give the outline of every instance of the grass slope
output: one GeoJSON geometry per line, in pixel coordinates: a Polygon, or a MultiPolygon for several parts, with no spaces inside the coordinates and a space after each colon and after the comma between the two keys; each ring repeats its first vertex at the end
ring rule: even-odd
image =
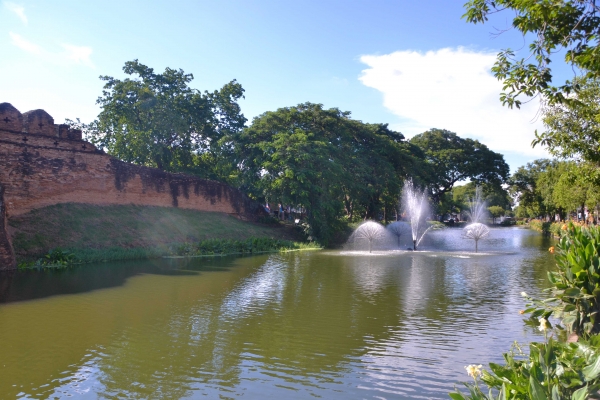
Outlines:
{"type": "Polygon", "coordinates": [[[293,240],[297,238],[292,231],[279,226],[265,226],[239,220],[226,214],[173,208],[128,205],[124,206],[100,206],[72,203],[67,203],[42,208],[8,219],[15,251],[21,260],[42,255],[56,247],[87,251],[100,250],[104,252],[116,249],[129,249],[128,253],[136,249],[145,249],[140,255],[153,249],[152,253],[173,243],[191,243],[213,238],[224,239],[243,240],[253,237],[262,237],[293,240]]]}

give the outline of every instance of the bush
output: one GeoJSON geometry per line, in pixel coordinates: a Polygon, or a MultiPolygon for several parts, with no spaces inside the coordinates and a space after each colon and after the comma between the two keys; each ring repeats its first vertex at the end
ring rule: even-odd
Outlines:
{"type": "Polygon", "coordinates": [[[183,256],[212,255],[245,254],[249,254],[303,249],[310,248],[316,248],[319,246],[314,244],[306,244],[284,240],[267,238],[251,238],[246,240],[210,239],[195,243],[189,243],[174,245],[171,250],[172,254],[183,256]]]}
{"type": "Polygon", "coordinates": [[[530,342],[528,355],[516,344],[509,353],[504,354],[506,365],[489,364],[491,372],[479,369],[481,366],[466,366],[468,374],[474,378],[474,384],[465,384],[469,391],[469,395],[464,395],[458,390],[448,395],[454,400],[475,399],[528,399],[586,399],[596,394],[600,387],[600,342],[596,336],[592,342],[566,343],[550,339],[544,343],[530,342]],[[479,386],[479,380],[487,385],[490,390],[487,394],[483,393],[479,386]]]}

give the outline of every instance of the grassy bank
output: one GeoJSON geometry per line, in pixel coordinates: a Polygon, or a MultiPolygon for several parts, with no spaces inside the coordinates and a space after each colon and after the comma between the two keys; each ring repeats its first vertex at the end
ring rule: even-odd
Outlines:
{"type": "MultiPolygon", "coordinates": [[[[553,236],[557,238],[561,236],[561,231],[566,230],[567,224],[563,222],[546,222],[539,220],[532,220],[527,224],[530,228],[542,233],[553,236]]],[[[574,226],[579,227],[584,226],[584,224],[580,224],[576,222],[568,222],[574,226]]]]}
{"type": "Polygon", "coordinates": [[[79,260],[86,262],[106,260],[141,259],[177,254],[174,249],[184,246],[193,246],[211,239],[218,239],[219,243],[239,241],[243,242],[253,238],[263,238],[296,241],[301,239],[294,230],[277,225],[263,225],[239,220],[226,214],[171,208],[127,205],[123,206],[98,206],[82,204],[67,203],[46,207],[9,219],[9,225],[16,254],[19,262],[34,260],[47,254],[53,249],[60,248],[65,249],[79,260]]]}

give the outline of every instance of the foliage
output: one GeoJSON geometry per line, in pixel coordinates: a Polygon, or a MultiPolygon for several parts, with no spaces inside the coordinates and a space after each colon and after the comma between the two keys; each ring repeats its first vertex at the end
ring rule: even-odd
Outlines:
{"type": "Polygon", "coordinates": [[[595,181],[590,179],[596,172],[596,167],[587,163],[576,163],[572,161],[558,163],[553,179],[547,184],[552,186],[552,191],[553,199],[556,205],[567,210],[573,210],[582,208],[586,205],[590,208],[595,207],[600,200],[599,189],[595,181]]]}
{"type": "Polygon", "coordinates": [[[318,248],[318,245],[312,244],[305,244],[284,240],[265,238],[252,238],[245,240],[208,239],[194,244],[189,243],[176,245],[172,246],[172,253],[175,255],[185,256],[208,255],[252,254],[266,252],[271,252],[318,248]]]}
{"type": "MultiPolygon", "coordinates": [[[[538,188],[538,181],[541,175],[555,166],[556,162],[546,159],[539,159],[520,167],[509,179],[509,190],[515,201],[519,203],[519,211],[517,215],[521,217],[536,217],[549,214],[555,209],[554,204],[547,201],[551,197],[551,193],[544,193],[542,187],[538,188]]],[[[553,185],[546,185],[545,187],[552,190],[553,185]]]]}
{"type": "Polygon", "coordinates": [[[474,374],[474,384],[465,384],[469,391],[467,396],[457,390],[449,395],[453,400],[476,399],[514,399],[533,400],[552,399],[586,399],[592,397],[600,388],[600,337],[595,337],[590,342],[566,343],[550,339],[545,343],[530,343],[528,355],[515,343],[510,352],[504,354],[505,365],[489,363],[490,372],[484,370],[474,374]],[[480,389],[478,378],[490,388],[487,394],[480,389]]]}
{"type": "Polygon", "coordinates": [[[410,140],[411,144],[418,146],[423,152],[432,172],[429,181],[434,204],[438,205],[443,195],[451,190],[457,182],[471,179],[475,184],[486,183],[499,185],[508,179],[509,168],[501,154],[491,151],[483,144],[476,140],[461,138],[454,133],[446,130],[436,129],[431,130],[415,136],[410,140]]]}
{"type": "MultiPolygon", "coordinates": [[[[481,188],[483,200],[490,207],[499,207],[504,211],[512,209],[512,200],[507,190],[498,184],[485,183],[478,185],[474,182],[469,182],[468,184],[454,187],[451,192],[455,212],[461,213],[469,210],[469,199],[475,197],[477,186],[481,188]]],[[[447,199],[443,199],[441,204],[444,204],[447,199]]]]}
{"type": "Polygon", "coordinates": [[[494,223],[495,223],[495,219],[500,217],[504,215],[505,214],[505,210],[502,207],[494,205],[487,208],[487,209],[492,217],[494,223]]]}
{"type": "Polygon", "coordinates": [[[484,23],[490,14],[506,11],[514,13],[512,27],[522,33],[525,41],[530,40],[528,55],[519,59],[511,49],[502,50],[498,55],[497,60],[492,70],[495,76],[503,82],[502,103],[510,107],[520,107],[521,103],[520,96],[531,97],[541,93],[550,103],[564,102],[572,91],[578,89],[578,81],[566,81],[562,86],[552,86],[552,75],[550,66],[553,56],[564,52],[564,61],[574,67],[574,71],[582,71],[588,79],[600,77],[600,50],[598,46],[598,36],[600,32],[600,9],[594,0],[539,1],[523,0],[470,0],[465,4],[466,12],[463,18],[472,23],[484,23]]]}
{"type": "Polygon", "coordinates": [[[600,227],[584,227],[571,224],[564,224],[562,228],[563,233],[558,244],[550,250],[556,253],[557,270],[549,272],[548,276],[552,286],[549,290],[551,297],[543,300],[530,299],[531,307],[524,311],[531,314],[531,318],[537,318],[541,316],[547,318],[552,315],[560,319],[569,332],[573,332],[582,337],[588,337],[593,334],[600,332],[600,321],[597,317],[600,310],[600,227]]]}
{"type": "Polygon", "coordinates": [[[188,86],[194,76],[168,67],[163,74],[156,74],[153,69],[135,60],[124,63],[123,72],[136,77],[122,80],[107,76],[100,77],[105,82],[103,94],[96,102],[102,107],[98,120],[87,126],[86,133],[96,145],[107,150],[109,154],[125,161],[171,171],[189,172],[201,175],[210,175],[220,154],[220,139],[242,129],[246,121],[237,102],[243,95],[244,90],[234,79],[218,91],[202,93],[188,86]]]}
{"type": "Polygon", "coordinates": [[[600,164],[600,79],[585,81],[577,80],[581,85],[576,95],[572,97],[572,101],[564,103],[546,104],[543,110],[543,122],[546,130],[540,134],[536,133],[536,137],[532,144],[533,146],[540,144],[546,147],[553,156],[567,159],[575,158],[594,163],[596,165],[600,164]]]}
{"type": "Polygon", "coordinates": [[[64,250],[60,248],[55,248],[43,257],[34,262],[29,263],[25,262],[18,265],[18,268],[22,270],[29,269],[59,269],[66,268],[81,262],[72,252],[64,250]]]}
{"type": "Polygon", "coordinates": [[[265,113],[254,119],[252,125],[240,133],[231,137],[235,150],[234,164],[241,167],[236,185],[260,201],[289,204],[306,209],[308,234],[324,244],[329,243],[336,231],[344,230],[344,216],[351,222],[356,216],[375,219],[381,215],[387,218],[395,210],[403,180],[407,176],[423,169],[419,149],[406,142],[400,133],[389,130],[386,124],[367,124],[350,119],[350,114],[334,108],[326,110],[319,104],[306,103],[265,113]]]}

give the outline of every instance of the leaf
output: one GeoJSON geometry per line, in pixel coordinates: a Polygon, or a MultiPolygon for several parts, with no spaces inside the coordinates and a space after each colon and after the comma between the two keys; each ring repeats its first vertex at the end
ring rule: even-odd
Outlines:
{"type": "Polygon", "coordinates": [[[590,381],[596,378],[600,375],[600,356],[597,356],[594,362],[586,367],[582,369],[583,374],[587,381],[590,381]]]}
{"type": "Polygon", "coordinates": [[[570,312],[576,310],[576,309],[575,305],[571,304],[567,304],[563,309],[563,312],[570,312]]]}
{"type": "Polygon", "coordinates": [[[454,392],[450,392],[452,393],[449,393],[450,398],[454,399],[455,400],[465,400],[465,397],[460,393],[454,392]]]}
{"type": "Polygon", "coordinates": [[[533,400],[548,400],[543,388],[539,382],[533,376],[530,376],[529,390],[530,398],[533,400]]]}
{"type": "Polygon", "coordinates": [[[581,294],[581,292],[579,288],[569,288],[564,291],[564,296],[571,297],[579,297],[581,294]]]}
{"type": "Polygon", "coordinates": [[[583,387],[574,392],[571,398],[573,400],[584,400],[588,398],[588,389],[587,385],[583,387]]]}

